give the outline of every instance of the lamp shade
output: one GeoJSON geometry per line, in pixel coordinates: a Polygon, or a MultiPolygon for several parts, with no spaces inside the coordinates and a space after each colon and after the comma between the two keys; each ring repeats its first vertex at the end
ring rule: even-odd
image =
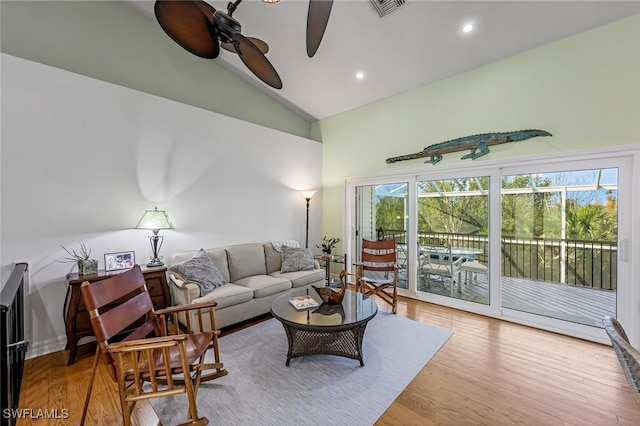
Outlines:
{"type": "Polygon", "coordinates": [[[135,228],[138,229],[159,230],[160,229],[174,229],[174,228],[165,211],[158,210],[156,206],[154,210],[146,210],[146,211],[138,223],[135,228]]]}
{"type": "Polygon", "coordinates": [[[313,190],[309,190],[307,191],[301,191],[301,192],[305,199],[310,200],[317,191],[313,190]]]}

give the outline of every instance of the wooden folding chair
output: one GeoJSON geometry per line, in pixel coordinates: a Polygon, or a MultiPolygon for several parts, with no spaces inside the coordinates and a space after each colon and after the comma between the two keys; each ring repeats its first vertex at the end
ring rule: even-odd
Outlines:
{"type": "Polygon", "coordinates": [[[132,270],[93,283],[83,282],[81,289],[83,300],[90,315],[91,323],[98,344],[96,350],[90,382],[80,424],[84,424],[100,356],[108,366],[111,376],[118,384],[123,420],[126,426],[131,425],[131,413],[137,401],[186,393],[189,403],[188,424],[208,424],[208,418],[197,416],[196,395],[200,383],[228,374],[220,360],[218,346],[218,331],[215,326],[214,303],[170,307],[166,309],[155,311],[141,269],[137,264],[132,270]],[[209,317],[212,332],[191,332],[191,322],[187,320],[186,330],[181,330],[178,320],[178,313],[197,309],[199,330],[203,329],[205,318],[209,317]],[[213,349],[215,363],[205,363],[205,354],[209,349],[213,349]],[[151,386],[142,387],[146,381],[151,386]]]}
{"type": "Polygon", "coordinates": [[[392,306],[392,312],[397,314],[397,287],[398,271],[396,245],[395,239],[384,240],[380,241],[374,241],[363,239],[362,246],[361,263],[356,264],[356,291],[362,291],[366,296],[376,295],[392,306]]]}

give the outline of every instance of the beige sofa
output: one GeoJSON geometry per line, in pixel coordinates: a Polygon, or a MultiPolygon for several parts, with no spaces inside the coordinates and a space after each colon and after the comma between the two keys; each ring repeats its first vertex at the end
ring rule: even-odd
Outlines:
{"type": "MultiPolygon", "coordinates": [[[[281,273],[282,254],[275,250],[271,243],[251,243],[218,248],[204,249],[222,275],[226,283],[200,298],[200,288],[196,283],[183,281],[169,270],[170,286],[174,305],[208,302],[214,300],[218,303],[215,316],[217,328],[222,328],[270,312],[271,303],[278,297],[285,294],[293,296],[305,294],[307,290],[312,291],[311,285],[325,286],[325,272],[316,261],[312,270],[281,273]]],[[[199,250],[174,253],[171,260],[172,265],[191,259],[199,250]]]]}

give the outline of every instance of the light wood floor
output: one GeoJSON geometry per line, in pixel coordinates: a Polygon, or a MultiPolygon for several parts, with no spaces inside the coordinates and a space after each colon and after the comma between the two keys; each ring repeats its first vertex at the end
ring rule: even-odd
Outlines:
{"type": "MultiPolygon", "coordinates": [[[[624,377],[611,347],[563,336],[448,308],[409,299],[401,298],[398,309],[398,315],[451,330],[454,334],[380,418],[375,425],[537,425],[640,425],[640,407],[624,377]]],[[[78,424],[92,364],[92,353],[88,352],[70,367],[66,366],[67,353],[62,351],[26,361],[20,408],[69,410],[69,418],[57,420],[22,420],[19,425],[78,424]]],[[[91,404],[88,424],[120,424],[120,414],[116,390],[106,371],[101,369],[91,404]]],[[[139,404],[135,413],[139,425],[157,425],[157,419],[149,407],[139,404]]],[[[381,309],[389,310],[380,303],[381,309]]]]}

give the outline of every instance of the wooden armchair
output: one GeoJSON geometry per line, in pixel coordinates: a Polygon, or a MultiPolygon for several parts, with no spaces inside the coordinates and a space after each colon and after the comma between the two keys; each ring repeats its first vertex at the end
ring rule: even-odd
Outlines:
{"type": "Polygon", "coordinates": [[[363,239],[362,246],[361,263],[356,264],[356,291],[361,291],[366,295],[377,295],[384,301],[392,306],[392,313],[397,314],[397,289],[398,271],[399,267],[397,263],[396,241],[394,239],[378,241],[374,241],[363,239]]]}
{"type": "Polygon", "coordinates": [[[90,315],[92,327],[97,340],[97,347],[88,391],[86,396],[81,423],[84,424],[100,356],[107,365],[112,378],[117,381],[122,409],[123,423],[127,426],[131,424],[131,413],[137,401],[186,393],[189,403],[188,421],[184,424],[208,424],[207,417],[198,417],[196,400],[199,383],[228,374],[220,361],[218,347],[218,331],[215,326],[214,303],[172,307],[154,312],[153,304],[146,287],[145,279],[138,265],[131,270],[94,283],[84,282],[81,287],[82,297],[90,315]],[[199,331],[204,329],[203,325],[208,315],[212,332],[191,332],[191,316],[187,315],[186,331],[181,330],[178,320],[178,313],[197,310],[199,331]],[[205,353],[213,348],[215,363],[205,363],[205,353]],[[145,382],[151,384],[143,388],[145,382]],[[114,338],[121,341],[112,342],[114,338]]]}

